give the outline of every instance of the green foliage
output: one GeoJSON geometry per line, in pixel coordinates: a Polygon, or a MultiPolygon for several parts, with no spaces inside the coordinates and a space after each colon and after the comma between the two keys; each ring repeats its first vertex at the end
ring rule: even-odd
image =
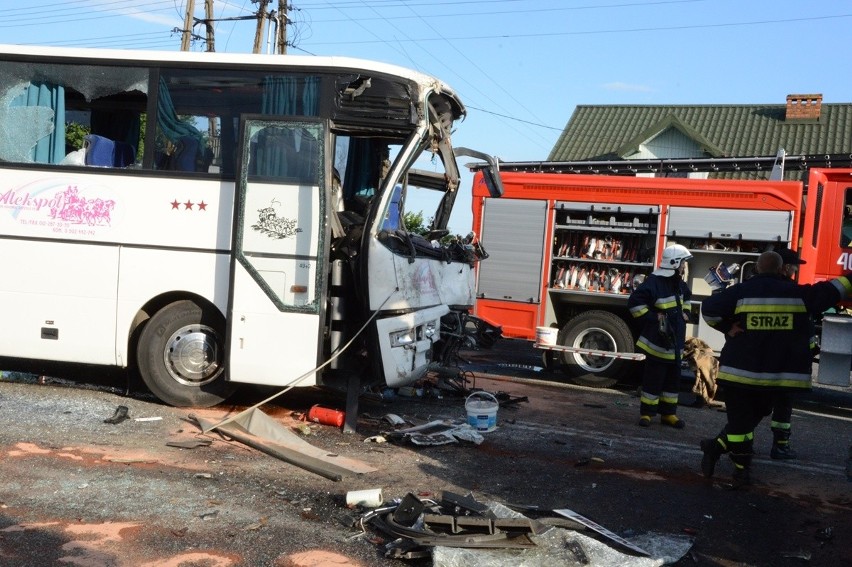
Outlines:
{"type": "Polygon", "coordinates": [[[72,122],[65,125],[65,137],[66,147],[72,148],[77,150],[83,147],[84,137],[91,133],[91,129],[88,127],[75,122],[72,122]]]}
{"type": "Polygon", "coordinates": [[[408,232],[415,233],[421,235],[425,235],[429,232],[430,228],[424,225],[424,216],[422,211],[417,212],[406,212],[403,216],[403,225],[408,232]]]}

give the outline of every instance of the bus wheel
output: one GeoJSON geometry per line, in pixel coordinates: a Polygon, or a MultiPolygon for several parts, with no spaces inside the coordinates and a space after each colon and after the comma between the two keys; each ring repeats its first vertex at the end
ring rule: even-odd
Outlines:
{"type": "MultiPolygon", "coordinates": [[[[619,317],[609,312],[593,310],[585,312],[569,320],[558,334],[558,343],[562,346],[607,351],[633,352],[633,337],[628,325],[619,317]]],[[[565,370],[574,382],[580,385],[596,388],[608,388],[627,376],[630,369],[630,361],[602,356],[568,352],[560,353],[565,370]]]]}
{"type": "Polygon", "coordinates": [[[136,358],[141,377],[152,393],[165,403],[180,407],[209,407],[221,403],[236,390],[236,385],[227,381],[224,366],[224,319],[218,311],[204,309],[193,301],[183,300],[168,305],[154,314],[145,324],[139,338],[136,358]]]}

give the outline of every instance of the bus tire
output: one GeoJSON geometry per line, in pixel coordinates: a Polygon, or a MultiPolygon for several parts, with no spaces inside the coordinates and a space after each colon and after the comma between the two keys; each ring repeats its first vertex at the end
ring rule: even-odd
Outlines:
{"type": "Polygon", "coordinates": [[[228,381],[225,369],[225,319],[216,309],[205,309],[194,301],[182,300],[170,304],[156,312],[145,324],[139,336],[136,352],[136,361],[141,378],[154,395],[167,404],[178,407],[210,407],[221,403],[237,390],[237,385],[228,381]]]}
{"type": "MultiPolygon", "coordinates": [[[[623,352],[633,352],[634,339],[627,323],[617,316],[609,312],[598,310],[593,310],[582,313],[571,319],[560,329],[557,340],[559,345],[571,347],[623,352]]],[[[576,384],[596,388],[609,388],[628,376],[631,369],[631,361],[606,357],[586,355],[578,353],[564,352],[560,353],[565,371],[576,384]]]]}

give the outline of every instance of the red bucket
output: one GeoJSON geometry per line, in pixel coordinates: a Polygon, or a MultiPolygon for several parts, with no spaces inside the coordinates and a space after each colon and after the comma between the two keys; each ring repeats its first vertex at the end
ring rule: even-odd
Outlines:
{"type": "Polygon", "coordinates": [[[309,421],[326,425],[331,425],[339,427],[343,426],[345,418],[345,412],[339,410],[323,407],[319,405],[314,405],[309,411],[307,415],[308,422],[309,421]]]}

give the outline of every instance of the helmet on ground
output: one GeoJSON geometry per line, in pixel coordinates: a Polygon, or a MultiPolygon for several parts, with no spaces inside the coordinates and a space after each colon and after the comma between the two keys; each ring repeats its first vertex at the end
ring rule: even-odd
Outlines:
{"type": "Polygon", "coordinates": [[[682,245],[678,244],[674,244],[666,247],[663,251],[659,267],[653,271],[653,275],[666,277],[674,275],[684,262],[689,260],[693,257],[689,251],[682,245]]]}

